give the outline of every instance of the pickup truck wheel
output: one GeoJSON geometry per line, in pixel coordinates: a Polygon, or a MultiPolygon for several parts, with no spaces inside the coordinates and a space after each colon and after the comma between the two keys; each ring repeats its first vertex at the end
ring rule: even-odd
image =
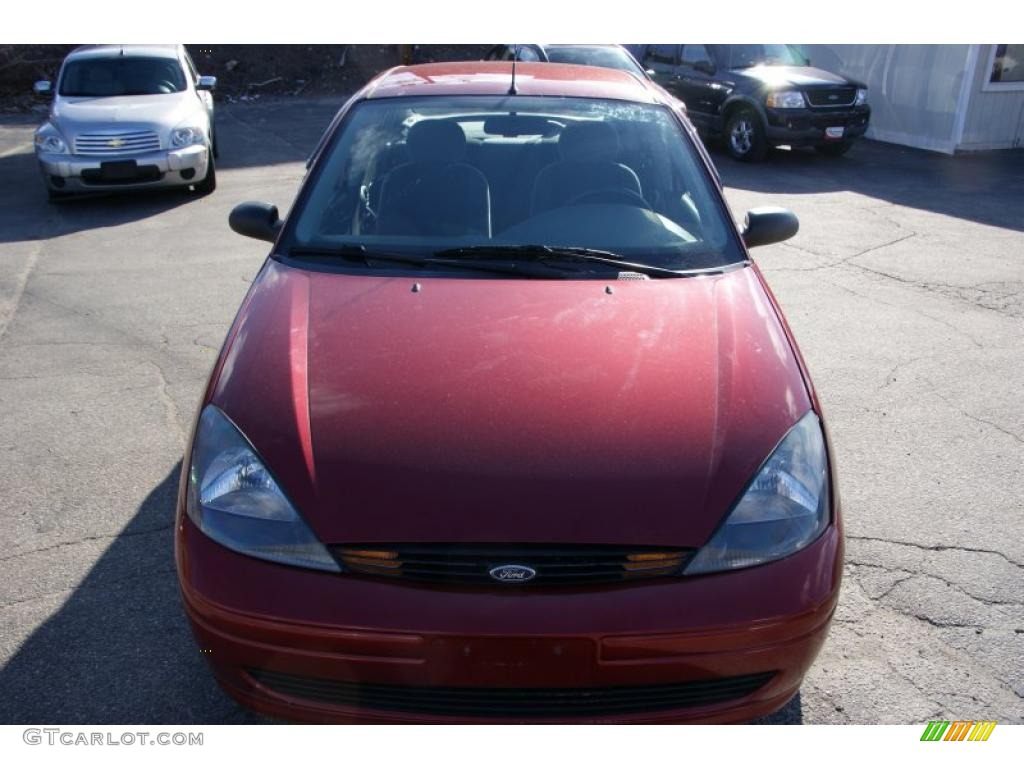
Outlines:
{"type": "Polygon", "coordinates": [[[768,146],[763,127],[759,118],[753,110],[748,108],[741,108],[732,113],[727,121],[725,135],[727,150],[734,159],[747,162],[762,160],[768,152],[768,146]]]}
{"type": "Polygon", "coordinates": [[[202,181],[195,184],[194,189],[195,193],[201,196],[207,195],[213,192],[216,188],[216,174],[214,158],[214,154],[211,148],[209,152],[208,163],[208,169],[206,175],[202,181]]]}
{"type": "Polygon", "coordinates": [[[815,146],[816,151],[823,155],[831,157],[838,157],[847,153],[852,146],[852,142],[848,141],[841,141],[836,143],[820,144],[815,146]]]}

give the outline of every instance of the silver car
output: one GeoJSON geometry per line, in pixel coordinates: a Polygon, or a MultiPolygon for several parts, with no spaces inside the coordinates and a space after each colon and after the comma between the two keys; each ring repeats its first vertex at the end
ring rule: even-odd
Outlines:
{"type": "Polygon", "coordinates": [[[53,96],[48,120],[35,132],[35,151],[51,201],[76,193],[143,188],[190,186],[202,195],[212,192],[216,185],[215,163],[217,148],[214,132],[212,92],[217,78],[199,76],[184,45],[96,45],[77,48],[63,61],[55,88],[49,81],[38,81],[33,88],[39,97],[53,96]]]}

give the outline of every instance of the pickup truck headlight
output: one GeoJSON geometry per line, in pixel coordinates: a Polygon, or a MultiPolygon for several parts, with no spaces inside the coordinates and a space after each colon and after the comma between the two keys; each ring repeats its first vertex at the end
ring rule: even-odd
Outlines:
{"type": "Polygon", "coordinates": [[[859,88],[856,92],[855,106],[859,106],[866,105],[867,101],[867,88],[859,88]]]}
{"type": "Polygon", "coordinates": [[[334,572],[341,571],[338,564],[301,518],[247,440],[233,423],[216,406],[208,405],[202,412],[196,432],[189,470],[186,514],[203,533],[224,546],[239,553],[279,563],[334,572]]]}
{"type": "Polygon", "coordinates": [[[825,530],[830,520],[830,498],[828,482],[828,466],[824,438],[818,416],[811,410],[792,428],[761,467],[748,487],[709,542],[702,547],[683,572],[688,575],[743,568],[783,558],[808,546],[825,530]]]}
{"type": "Polygon", "coordinates": [[[770,108],[783,108],[788,109],[803,108],[805,104],[804,98],[802,93],[798,91],[780,91],[769,94],[766,99],[766,106],[770,108]]]}
{"type": "Polygon", "coordinates": [[[66,143],[56,128],[50,123],[46,123],[36,131],[34,138],[34,142],[38,151],[50,154],[68,154],[68,148],[66,143]]]}
{"type": "Polygon", "coordinates": [[[180,127],[173,130],[170,137],[170,143],[173,148],[181,148],[196,144],[204,144],[206,140],[204,132],[200,128],[194,127],[180,127]]]}

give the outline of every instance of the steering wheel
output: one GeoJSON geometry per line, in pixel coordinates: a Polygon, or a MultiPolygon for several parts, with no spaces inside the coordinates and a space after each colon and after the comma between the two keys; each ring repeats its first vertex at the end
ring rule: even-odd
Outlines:
{"type": "Polygon", "coordinates": [[[652,207],[640,193],[630,189],[609,187],[600,189],[587,191],[577,195],[567,201],[562,205],[567,206],[579,205],[596,197],[592,202],[621,202],[653,211],[652,207]]]}
{"type": "Polygon", "coordinates": [[[162,81],[156,84],[156,89],[161,93],[165,94],[174,93],[176,89],[175,88],[174,84],[168,81],[162,81]]]}

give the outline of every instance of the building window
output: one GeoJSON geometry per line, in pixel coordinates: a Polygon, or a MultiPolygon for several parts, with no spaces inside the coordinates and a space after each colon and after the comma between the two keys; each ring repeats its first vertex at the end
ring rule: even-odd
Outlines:
{"type": "Polygon", "coordinates": [[[1024,44],[1000,44],[992,46],[992,52],[990,56],[989,73],[986,83],[985,90],[1024,90],[1024,44]]]}

